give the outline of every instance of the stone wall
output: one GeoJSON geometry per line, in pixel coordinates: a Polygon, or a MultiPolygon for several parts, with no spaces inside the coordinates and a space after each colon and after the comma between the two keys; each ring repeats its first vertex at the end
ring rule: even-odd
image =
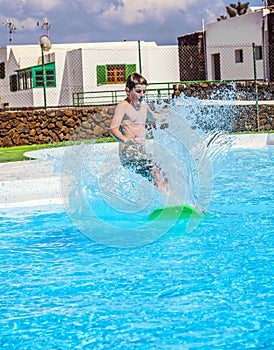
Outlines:
{"type": "Polygon", "coordinates": [[[182,93],[189,97],[196,97],[200,99],[232,99],[252,101],[256,101],[256,88],[257,86],[258,100],[265,101],[270,101],[274,100],[274,83],[257,82],[256,87],[254,82],[250,81],[244,82],[205,82],[197,83],[181,84],[177,84],[173,86],[174,92],[174,96],[178,96],[182,93]]]}
{"type": "MultiPolygon", "coordinates": [[[[256,97],[256,90],[254,82],[221,83],[200,82],[202,83],[180,84],[173,85],[173,97],[178,97],[182,94],[187,97],[197,98],[203,100],[228,100],[247,101],[253,101],[253,105],[236,105],[232,107],[230,113],[234,116],[230,127],[227,131],[243,132],[244,131],[267,131],[274,130],[274,83],[257,82],[258,106],[258,111],[255,103],[256,97]]],[[[228,108],[226,107],[223,112],[221,109],[219,113],[223,113],[223,118],[230,117],[227,113],[228,108]]],[[[205,108],[205,116],[206,114],[206,106],[205,108]]]]}
{"type": "MultiPolygon", "coordinates": [[[[9,147],[22,145],[43,144],[73,140],[95,139],[109,136],[109,128],[115,107],[114,105],[109,107],[99,107],[60,109],[36,110],[16,111],[8,111],[0,112],[0,147],[9,147]]],[[[274,84],[259,84],[258,88],[259,100],[268,101],[268,104],[260,103],[258,107],[258,119],[255,105],[243,106],[234,106],[229,110],[231,121],[229,128],[225,129],[226,123],[221,124],[222,130],[229,131],[257,131],[258,127],[260,131],[265,131],[274,130],[274,103],[272,104],[274,97],[274,84]]],[[[174,97],[184,93],[185,96],[194,97],[201,99],[220,99],[255,100],[255,88],[253,83],[237,83],[236,85],[224,83],[196,83],[186,85],[182,84],[174,85],[174,97]]],[[[197,118],[197,122],[203,127],[209,129],[213,122],[208,118],[203,117],[208,114],[206,110],[200,112],[197,118]]],[[[227,109],[220,109],[220,119],[228,118],[227,109]]]]}
{"type": "Polygon", "coordinates": [[[257,117],[256,106],[235,107],[238,112],[235,116],[233,127],[233,131],[241,132],[248,131],[270,131],[274,130],[274,105],[259,104],[258,109],[258,120],[257,117]]]}
{"type": "Polygon", "coordinates": [[[22,145],[43,144],[72,140],[93,139],[109,136],[109,128],[115,107],[96,108],[86,108],[43,110],[12,111],[0,112],[0,147],[9,147],[22,145]]]}

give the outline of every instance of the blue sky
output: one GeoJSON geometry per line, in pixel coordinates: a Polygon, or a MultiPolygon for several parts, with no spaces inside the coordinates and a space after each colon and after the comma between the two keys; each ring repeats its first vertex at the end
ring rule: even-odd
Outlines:
{"type": "MultiPolygon", "coordinates": [[[[237,4],[237,1],[227,0],[139,0],[9,0],[0,0],[0,42],[1,48],[9,43],[9,29],[6,25],[7,20],[13,23],[16,28],[12,35],[12,44],[37,44],[39,37],[46,32],[42,26],[44,16],[48,18],[51,24],[49,34],[53,43],[66,43],[110,41],[135,40],[155,41],[159,44],[177,44],[177,37],[202,29],[202,20],[206,23],[215,22],[217,17],[226,13],[225,7],[232,2],[237,4]]],[[[263,0],[249,0],[249,6],[264,6],[263,0]]]]}

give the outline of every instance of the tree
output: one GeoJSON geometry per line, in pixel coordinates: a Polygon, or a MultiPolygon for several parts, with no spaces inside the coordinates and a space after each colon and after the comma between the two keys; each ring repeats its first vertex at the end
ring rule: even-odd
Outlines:
{"type": "Polygon", "coordinates": [[[217,17],[217,21],[219,21],[227,19],[227,16],[223,15],[221,15],[218,19],[217,17]]]}
{"type": "MultiPolygon", "coordinates": [[[[243,15],[247,13],[249,2],[242,4],[239,0],[237,4],[235,4],[233,3],[226,7],[227,14],[228,14],[230,18],[243,15]]],[[[217,17],[217,21],[223,20],[228,18],[227,17],[223,15],[218,18],[217,17]]]]}
{"type": "Polygon", "coordinates": [[[237,15],[239,16],[245,14],[247,11],[248,10],[249,2],[242,4],[238,0],[238,3],[236,4],[230,4],[230,7],[234,9],[235,16],[237,15]]]}

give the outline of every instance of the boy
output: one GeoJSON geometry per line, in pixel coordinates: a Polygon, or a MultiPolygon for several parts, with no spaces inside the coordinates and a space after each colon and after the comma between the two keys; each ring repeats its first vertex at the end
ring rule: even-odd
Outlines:
{"type": "Polygon", "coordinates": [[[110,127],[110,133],[120,142],[119,147],[119,153],[121,164],[125,167],[147,178],[154,183],[157,188],[162,192],[166,192],[166,188],[167,180],[162,170],[150,157],[145,151],[146,125],[147,120],[154,121],[157,119],[158,115],[153,113],[144,99],[148,83],[146,79],[141,75],[137,73],[133,73],[127,78],[125,91],[127,95],[126,99],[120,102],[117,106],[110,127]]]}

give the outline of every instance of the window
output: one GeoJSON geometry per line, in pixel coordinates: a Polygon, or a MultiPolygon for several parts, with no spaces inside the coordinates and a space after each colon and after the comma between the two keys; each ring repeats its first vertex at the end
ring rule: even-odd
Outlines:
{"type": "Polygon", "coordinates": [[[25,71],[20,71],[18,74],[18,82],[19,84],[18,89],[21,90],[31,89],[32,87],[32,74],[31,70],[27,70],[25,71]]]}
{"type": "Polygon", "coordinates": [[[47,87],[54,87],[56,86],[55,79],[55,71],[53,70],[48,69],[47,71],[46,69],[46,75],[47,87]]]}
{"type": "Polygon", "coordinates": [[[256,61],[257,60],[262,60],[263,58],[263,53],[262,46],[255,46],[256,61]]]}
{"type": "Polygon", "coordinates": [[[40,70],[36,70],[35,75],[35,87],[43,87],[44,85],[43,77],[43,73],[42,69],[40,70]]]}
{"type": "Polygon", "coordinates": [[[124,83],[125,81],[125,66],[123,65],[108,65],[107,68],[107,83],[111,84],[120,83],[124,83]]]}
{"type": "Polygon", "coordinates": [[[0,79],[5,79],[5,64],[6,63],[2,62],[0,64],[0,79]]]}
{"type": "Polygon", "coordinates": [[[18,87],[17,74],[13,74],[15,75],[11,75],[9,78],[10,82],[10,91],[14,92],[18,90],[18,87]]]}
{"type": "Polygon", "coordinates": [[[235,62],[238,63],[242,63],[243,61],[243,50],[241,49],[237,49],[239,50],[235,50],[235,62]]]}
{"type": "MultiPolygon", "coordinates": [[[[20,71],[16,74],[10,76],[10,91],[14,91],[23,90],[40,87],[44,87],[44,83],[42,65],[33,67],[29,68],[20,71]]],[[[45,70],[45,75],[46,87],[56,87],[55,64],[56,63],[51,63],[44,66],[45,70]]]]}
{"type": "MultiPolygon", "coordinates": [[[[45,70],[45,77],[46,87],[56,87],[56,80],[55,67],[55,63],[51,63],[49,64],[45,64],[44,68],[45,70]]],[[[35,88],[39,88],[44,86],[44,79],[42,66],[37,66],[32,68],[33,86],[35,88]]]]}
{"type": "Polygon", "coordinates": [[[221,80],[221,76],[220,53],[217,53],[212,55],[212,76],[213,80],[221,80]]]}
{"type": "Polygon", "coordinates": [[[122,64],[116,64],[114,65],[101,65],[97,66],[97,83],[98,85],[103,84],[121,84],[125,83],[127,78],[131,73],[136,72],[136,64],[128,64],[130,65],[122,64]]]}

